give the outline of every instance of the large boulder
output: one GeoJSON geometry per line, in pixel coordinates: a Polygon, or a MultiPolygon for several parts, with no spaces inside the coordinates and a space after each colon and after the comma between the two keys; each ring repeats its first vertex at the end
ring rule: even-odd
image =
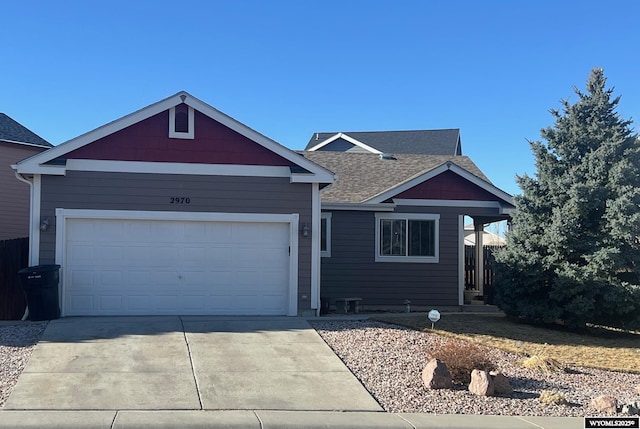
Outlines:
{"type": "Polygon", "coordinates": [[[444,363],[438,359],[431,359],[422,371],[422,379],[425,386],[430,389],[449,389],[453,387],[452,377],[448,369],[444,363]]]}
{"type": "Polygon", "coordinates": [[[493,380],[494,386],[494,394],[500,394],[509,395],[513,393],[513,389],[507,377],[499,371],[490,371],[489,374],[493,380]]]}
{"type": "Polygon", "coordinates": [[[494,393],[494,383],[493,379],[488,372],[474,369],[471,374],[471,381],[468,388],[470,392],[476,395],[483,396],[492,396],[494,393]]]}
{"type": "Polygon", "coordinates": [[[607,413],[616,413],[618,405],[618,401],[614,397],[607,395],[601,395],[591,400],[591,407],[595,409],[600,412],[607,413]]]}

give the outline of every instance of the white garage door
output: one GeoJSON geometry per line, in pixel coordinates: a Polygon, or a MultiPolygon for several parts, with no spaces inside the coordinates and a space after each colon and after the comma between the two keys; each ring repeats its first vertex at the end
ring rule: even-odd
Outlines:
{"type": "Polygon", "coordinates": [[[290,294],[289,287],[289,224],[274,222],[248,222],[94,219],[67,219],[65,226],[65,247],[63,303],[64,315],[135,315],[194,314],[287,315],[290,294]]]}

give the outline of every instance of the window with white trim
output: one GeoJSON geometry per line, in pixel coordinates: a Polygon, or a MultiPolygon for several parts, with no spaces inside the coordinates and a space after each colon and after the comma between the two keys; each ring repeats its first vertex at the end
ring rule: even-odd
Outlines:
{"type": "Polygon", "coordinates": [[[182,103],[169,109],[169,138],[194,139],[194,109],[186,104],[182,103]]]}
{"type": "Polygon", "coordinates": [[[376,223],[376,246],[375,261],[380,262],[402,262],[435,263],[439,262],[439,214],[411,214],[389,213],[377,213],[375,217],[376,223]]]}
{"type": "Polygon", "coordinates": [[[331,257],[331,217],[332,213],[328,212],[322,212],[320,222],[320,251],[321,257],[331,257]]]}

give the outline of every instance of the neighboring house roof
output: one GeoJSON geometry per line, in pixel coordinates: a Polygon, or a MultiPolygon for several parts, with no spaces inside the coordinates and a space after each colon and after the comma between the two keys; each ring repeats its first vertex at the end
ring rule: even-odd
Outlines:
{"type": "MultiPolygon", "coordinates": [[[[506,245],[506,240],[498,235],[489,231],[483,231],[483,236],[482,241],[484,246],[502,246],[506,245]]],[[[475,245],[475,237],[474,224],[464,225],[464,244],[472,246],[475,245]]]]}
{"type": "MultiPolygon", "coordinates": [[[[176,94],[59,145],[49,150],[17,163],[14,167],[19,173],[64,175],[67,169],[87,169],[87,162],[92,162],[90,167],[99,171],[124,171],[131,172],[133,168],[139,168],[134,172],[179,172],[188,171],[190,175],[200,172],[211,172],[211,163],[201,162],[169,162],[154,160],[144,164],[145,159],[135,160],[111,160],[107,158],[87,158],[83,155],[79,156],[78,151],[118,132],[163,113],[179,105],[184,104],[237,134],[285,160],[289,166],[291,181],[303,183],[331,183],[334,179],[333,173],[321,166],[301,156],[294,151],[283,146],[185,92],[181,91],[176,94]],[[68,155],[75,156],[77,158],[66,159],[68,155]]],[[[227,164],[214,171],[223,171],[227,174],[239,174],[241,165],[227,164]]],[[[199,160],[196,155],[189,155],[195,160],[199,160]]]]}
{"type": "Polygon", "coordinates": [[[3,113],[0,113],[0,141],[43,147],[53,147],[53,145],[48,142],[22,125],[3,113]]]}
{"type": "Polygon", "coordinates": [[[459,129],[440,129],[434,130],[388,131],[366,132],[335,132],[331,133],[323,132],[314,133],[304,150],[310,151],[344,151],[355,150],[376,153],[445,155],[447,156],[462,155],[459,129]],[[338,145],[341,141],[344,145],[338,145]]]}
{"type": "Polygon", "coordinates": [[[409,154],[397,155],[392,159],[385,159],[379,155],[365,153],[318,151],[313,152],[307,151],[302,154],[310,160],[323,166],[337,175],[337,181],[322,190],[321,197],[323,203],[377,203],[382,202],[407,189],[445,171],[450,170],[510,203],[511,196],[496,188],[472,161],[467,156],[442,156],[409,154]]]}

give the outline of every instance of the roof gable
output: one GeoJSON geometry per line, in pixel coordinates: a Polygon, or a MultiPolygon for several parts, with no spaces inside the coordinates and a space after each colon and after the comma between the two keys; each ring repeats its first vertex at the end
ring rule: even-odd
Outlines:
{"type": "MultiPolygon", "coordinates": [[[[292,181],[316,183],[329,183],[333,181],[333,173],[272,140],[183,91],[59,145],[45,152],[18,163],[15,168],[21,173],[64,174],[65,168],[79,168],[101,168],[103,172],[107,168],[115,168],[122,172],[130,166],[138,168],[137,172],[162,172],[164,168],[174,173],[193,174],[203,173],[208,165],[254,165],[287,168],[292,181]],[[184,104],[194,111],[195,134],[185,138],[169,138],[171,131],[169,117],[175,107],[184,104]],[[154,164],[150,169],[144,170],[140,163],[154,164]],[[179,167],[198,163],[203,168],[179,167]]],[[[225,168],[226,174],[232,174],[231,169],[225,168]]]]}
{"type": "Polygon", "coordinates": [[[312,151],[325,151],[330,150],[339,151],[343,148],[330,144],[339,138],[347,140],[355,145],[365,149],[372,153],[409,154],[440,155],[445,156],[462,155],[459,129],[441,129],[435,130],[388,131],[364,132],[320,133],[314,133],[305,150],[312,151]]]}
{"type": "Polygon", "coordinates": [[[488,201],[495,201],[499,199],[496,195],[492,193],[470,180],[449,169],[448,169],[416,185],[393,196],[394,199],[420,199],[443,200],[465,200],[488,201]]]}
{"type": "MultiPolygon", "coordinates": [[[[395,198],[408,199],[427,199],[425,191],[437,190],[444,187],[443,182],[447,181],[458,188],[456,199],[475,199],[483,201],[493,201],[500,200],[512,205],[512,197],[494,186],[471,160],[465,156],[441,156],[408,154],[395,156],[395,159],[384,159],[378,155],[368,153],[307,151],[305,157],[335,172],[338,180],[321,191],[321,198],[323,203],[375,205],[395,198]]],[[[435,195],[430,195],[428,199],[452,199],[443,191],[435,195]]]]}
{"type": "Polygon", "coordinates": [[[168,110],[152,116],[128,127],[124,128],[57,158],[127,161],[220,164],[264,165],[277,166],[295,166],[293,162],[275,153],[198,111],[194,111],[194,124],[195,135],[194,139],[181,139],[171,138],[168,132],[169,112],[168,110]]]}
{"type": "Polygon", "coordinates": [[[0,113],[0,140],[12,143],[22,144],[31,146],[35,146],[48,148],[53,146],[51,144],[4,113],[0,113]]]}

